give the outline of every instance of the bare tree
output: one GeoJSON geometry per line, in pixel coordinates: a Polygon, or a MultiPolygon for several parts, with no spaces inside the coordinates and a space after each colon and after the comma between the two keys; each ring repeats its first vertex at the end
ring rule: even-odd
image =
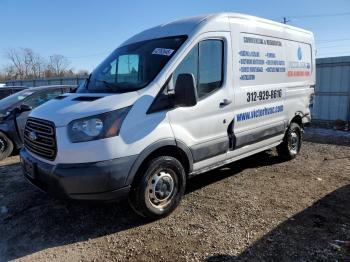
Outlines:
{"type": "Polygon", "coordinates": [[[20,79],[36,78],[41,77],[45,64],[44,60],[39,54],[35,53],[32,49],[26,48],[22,48],[16,49],[12,48],[7,50],[4,56],[10,61],[10,65],[5,68],[6,75],[11,75],[11,78],[20,79]]]}
{"type": "Polygon", "coordinates": [[[25,74],[25,67],[24,63],[25,63],[22,55],[20,51],[16,49],[12,48],[6,51],[5,56],[8,60],[10,60],[11,65],[7,67],[7,70],[6,70],[8,73],[11,72],[13,73],[15,78],[24,78],[25,74]]]}
{"type": "MultiPolygon", "coordinates": [[[[11,79],[23,79],[47,77],[53,77],[72,76],[76,75],[73,68],[69,68],[70,62],[67,58],[62,55],[56,54],[52,55],[46,60],[39,54],[35,52],[29,48],[11,48],[5,51],[5,57],[9,62],[0,72],[2,78],[11,79]]],[[[86,75],[89,73],[85,70],[80,70],[79,75],[86,75]]]]}
{"type": "Polygon", "coordinates": [[[0,71],[0,82],[2,82],[6,80],[7,78],[6,74],[4,70],[0,71]]]}
{"type": "Polygon", "coordinates": [[[54,76],[64,76],[65,72],[68,71],[68,67],[70,63],[68,59],[65,57],[61,55],[57,54],[50,56],[49,60],[48,69],[53,72],[54,76]]]}
{"type": "Polygon", "coordinates": [[[38,54],[34,53],[32,49],[26,48],[25,48],[21,50],[23,50],[23,54],[25,63],[25,71],[27,78],[37,78],[42,76],[42,72],[44,68],[45,64],[45,62],[43,58],[38,54]]]}
{"type": "Polygon", "coordinates": [[[5,79],[18,79],[20,78],[16,76],[18,76],[16,72],[17,72],[17,70],[15,66],[11,65],[6,65],[8,66],[5,66],[3,70],[3,74],[5,77],[5,79]]]}

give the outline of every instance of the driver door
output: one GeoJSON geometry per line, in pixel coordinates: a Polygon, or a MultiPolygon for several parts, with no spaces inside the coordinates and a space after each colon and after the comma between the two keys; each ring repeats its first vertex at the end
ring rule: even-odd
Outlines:
{"type": "Polygon", "coordinates": [[[194,170],[201,168],[226,159],[226,154],[229,148],[229,139],[227,130],[233,115],[232,93],[227,72],[230,65],[227,58],[231,56],[231,45],[229,33],[223,32],[212,32],[202,36],[174,71],[170,83],[176,83],[176,79],[179,74],[186,73],[193,74],[196,83],[197,93],[197,105],[190,107],[179,107],[174,109],[169,112],[169,118],[176,140],[180,140],[190,147],[194,161],[194,170]]]}

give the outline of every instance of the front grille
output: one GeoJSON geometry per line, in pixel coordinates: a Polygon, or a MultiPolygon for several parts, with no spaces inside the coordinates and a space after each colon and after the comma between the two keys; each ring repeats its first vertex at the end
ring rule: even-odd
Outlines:
{"type": "Polygon", "coordinates": [[[49,160],[53,160],[56,158],[57,150],[55,131],[55,126],[52,122],[44,120],[33,118],[28,118],[25,128],[24,133],[24,145],[26,149],[35,154],[39,156],[49,160]]]}

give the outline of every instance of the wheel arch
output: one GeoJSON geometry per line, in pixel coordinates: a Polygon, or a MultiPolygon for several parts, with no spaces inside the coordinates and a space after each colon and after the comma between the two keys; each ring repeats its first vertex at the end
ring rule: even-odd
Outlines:
{"type": "Polygon", "coordinates": [[[131,185],[135,180],[141,173],[139,172],[146,164],[149,160],[158,156],[163,156],[165,155],[174,157],[180,161],[184,168],[187,176],[193,169],[193,158],[190,150],[183,142],[172,139],[162,139],[150,145],[143,150],[140,154],[131,168],[131,169],[126,180],[126,185],[131,185]]]}
{"type": "Polygon", "coordinates": [[[16,144],[14,140],[10,134],[11,133],[7,131],[0,128],[0,134],[1,132],[4,136],[5,135],[13,144],[15,148],[16,144]]]}
{"type": "Polygon", "coordinates": [[[297,123],[302,129],[303,127],[303,120],[302,122],[303,114],[301,112],[297,112],[295,115],[290,121],[289,125],[294,122],[295,123],[297,123]]]}

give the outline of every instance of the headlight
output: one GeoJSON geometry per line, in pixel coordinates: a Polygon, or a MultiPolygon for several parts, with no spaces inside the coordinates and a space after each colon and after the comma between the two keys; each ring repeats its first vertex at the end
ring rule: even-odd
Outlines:
{"type": "Polygon", "coordinates": [[[72,128],[73,133],[83,132],[84,134],[88,136],[93,137],[100,135],[103,129],[103,123],[101,119],[99,118],[93,118],[84,120],[80,121],[77,121],[73,123],[72,128]]]}
{"type": "Polygon", "coordinates": [[[94,140],[102,139],[112,137],[118,135],[123,121],[125,118],[131,107],[128,107],[120,109],[114,111],[102,114],[84,118],[72,121],[68,126],[68,132],[69,138],[72,143],[84,142],[94,140]]]}

